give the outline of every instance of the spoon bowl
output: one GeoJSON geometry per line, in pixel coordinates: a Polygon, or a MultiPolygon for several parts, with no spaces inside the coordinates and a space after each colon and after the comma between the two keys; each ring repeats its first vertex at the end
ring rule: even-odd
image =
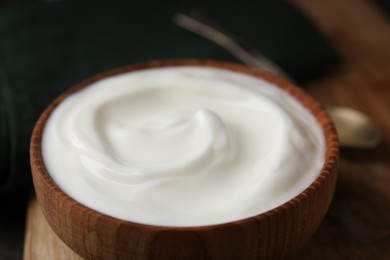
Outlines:
{"type": "Polygon", "coordinates": [[[334,123],[343,146],[353,148],[373,148],[379,145],[381,141],[381,134],[379,130],[369,117],[362,113],[356,110],[350,108],[344,107],[334,106],[336,107],[329,107],[327,111],[334,123]]]}

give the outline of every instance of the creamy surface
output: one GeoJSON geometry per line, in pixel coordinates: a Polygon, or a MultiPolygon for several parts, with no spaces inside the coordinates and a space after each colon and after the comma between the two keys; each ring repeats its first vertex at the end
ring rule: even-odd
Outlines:
{"type": "Polygon", "coordinates": [[[54,181],[70,196],[84,205],[107,215],[121,219],[140,223],[164,226],[198,226],[218,224],[249,217],[265,212],[286,202],[307,188],[317,178],[324,161],[324,141],[321,129],[313,116],[301,105],[287,94],[266,81],[244,74],[220,69],[190,66],[150,69],[118,75],[97,82],[65,99],[53,112],[45,126],[42,144],[44,162],[54,181]]]}

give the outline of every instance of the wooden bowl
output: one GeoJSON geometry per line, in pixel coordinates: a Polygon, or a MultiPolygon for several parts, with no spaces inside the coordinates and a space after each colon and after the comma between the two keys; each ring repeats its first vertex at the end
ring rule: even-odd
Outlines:
{"type": "Polygon", "coordinates": [[[87,259],[197,259],[278,259],[289,255],[302,245],[312,234],[320,224],[329,207],[334,191],[337,174],[337,165],[339,152],[337,135],[333,125],[327,114],[322,107],[302,90],[274,76],[239,65],[206,60],[176,60],[172,61],[160,61],[141,64],[116,69],[100,74],[85,81],[70,89],[60,96],[43,112],[34,129],[30,147],[31,165],[35,189],[39,203],[48,222],[57,235],[72,249],[81,256],[87,259]],[[54,182],[47,171],[42,157],[41,144],[43,129],[48,118],[57,105],[63,101],[66,97],[100,79],[126,72],[155,67],[174,66],[187,66],[185,65],[211,66],[244,73],[259,77],[276,85],[289,93],[309,109],[321,125],[326,141],[326,158],[322,169],[318,177],[309,187],[294,198],[284,204],[265,213],[245,219],[224,224],[196,227],[170,227],[146,225],[117,219],[95,211],[82,205],[63,192],[54,182]]]}

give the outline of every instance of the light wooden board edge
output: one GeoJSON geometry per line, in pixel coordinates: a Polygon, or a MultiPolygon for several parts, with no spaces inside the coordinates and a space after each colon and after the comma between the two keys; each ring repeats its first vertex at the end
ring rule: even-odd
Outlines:
{"type": "Polygon", "coordinates": [[[56,260],[82,260],[82,258],[75,253],[60,240],[51,228],[43,215],[35,195],[30,201],[27,214],[26,231],[24,247],[24,253],[23,260],[41,260],[45,259],[56,260]]]}

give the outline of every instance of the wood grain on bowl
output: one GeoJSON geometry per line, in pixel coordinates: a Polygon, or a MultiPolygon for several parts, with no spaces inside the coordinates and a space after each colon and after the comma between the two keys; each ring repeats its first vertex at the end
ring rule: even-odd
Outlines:
{"type": "Polygon", "coordinates": [[[33,131],[30,154],[34,183],[36,194],[44,215],[55,233],[73,250],[81,256],[87,259],[279,259],[292,253],[304,243],[318,227],[329,207],[333,194],[336,182],[338,153],[338,142],[335,130],[328,116],[322,107],[305,92],[287,82],[268,74],[250,69],[240,65],[207,60],[173,60],[171,61],[158,61],[115,69],[98,75],[75,86],[56,99],[44,112],[38,121],[33,131]],[[326,141],[326,156],[324,166],[318,177],[305,191],[286,203],[266,213],[250,218],[224,224],[200,227],[168,227],[145,225],[117,219],[102,214],[82,205],[65,194],[54,182],[47,171],[42,157],[41,144],[43,129],[46,122],[51,113],[62,100],[71,94],[103,78],[126,72],[148,68],[170,66],[186,66],[189,65],[217,67],[249,74],[262,78],[278,86],[288,92],[297,99],[312,112],[322,127],[326,141]]]}

